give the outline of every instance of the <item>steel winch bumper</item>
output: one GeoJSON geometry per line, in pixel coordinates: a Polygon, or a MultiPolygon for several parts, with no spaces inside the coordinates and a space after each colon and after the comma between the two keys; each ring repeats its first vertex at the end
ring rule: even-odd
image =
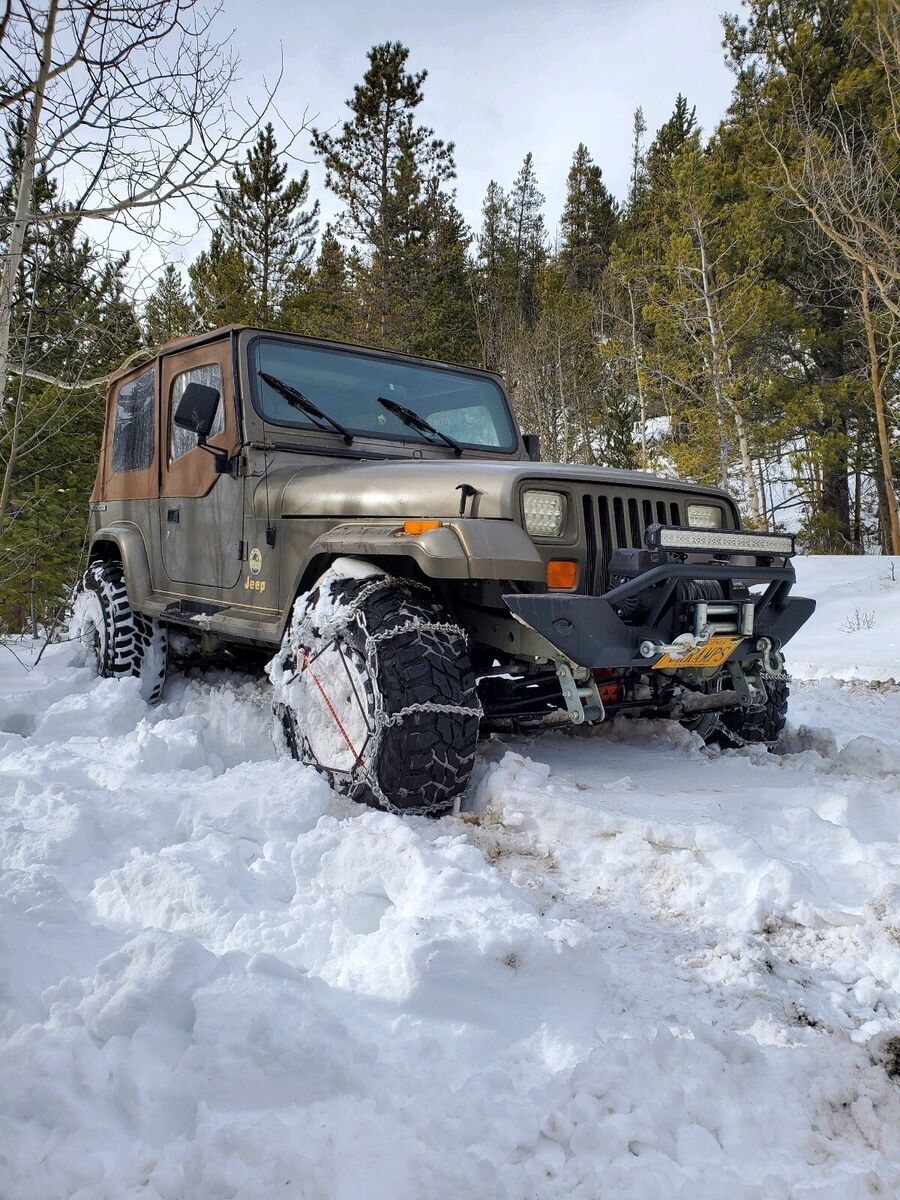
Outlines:
{"type": "Polygon", "coordinates": [[[746,660],[780,650],[811,616],[815,609],[815,600],[790,594],[797,577],[791,564],[747,566],[718,561],[714,562],[663,562],[599,596],[553,593],[504,595],[504,600],[513,616],[540,635],[570,661],[586,668],[649,668],[652,663],[648,648],[663,649],[678,631],[672,623],[680,601],[675,600],[679,582],[695,580],[714,580],[724,584],[766,585],[763,591],[744,594],[721,605],[695,601],[693,608],[734,609],[737,633],[747,641],[735,648],[732,658],[746,660]],[[635,597],[643,598],[646,610],[641,623],[626,623],[616,610],[635,597]]]}

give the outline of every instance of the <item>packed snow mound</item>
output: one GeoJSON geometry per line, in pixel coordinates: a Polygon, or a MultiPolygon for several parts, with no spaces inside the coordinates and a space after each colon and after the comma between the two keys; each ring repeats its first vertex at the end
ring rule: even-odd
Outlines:
{"type": "MultiPolygon", "coordinates": [[[[597,1200],[844,1200],[900,1194],[900,689],[827,679],[795,684],[790,726],[778,754],[758,747],[718,754],[674,723],[621,722],[576,736],[485,742],[463,817],[405,819],[355,806],[333,794],[317,773],[275,753],[267,680],[217,672],[170,678],[162,705],[149,709],[134,682],[98,681],[61,645],[29,672],[8,653],[0,668],[0,1189],[3,1200],[261,1200],[294,1195],[309,1200],[597,1200]]],[[[861,669],[840,658],[853,636],[833,637],[833,673],[861,669]]]]}

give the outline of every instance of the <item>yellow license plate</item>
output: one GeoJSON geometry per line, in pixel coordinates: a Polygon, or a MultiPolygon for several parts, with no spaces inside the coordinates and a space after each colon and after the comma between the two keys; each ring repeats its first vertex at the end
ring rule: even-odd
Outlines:
{"type": "Polygon", "coordinates": [[[653,665],[653,669],[708,668],[718,667],[726,662],[742,639],[738,636],[717,635],[712,637],[705,645],[676,658],[665,652],[653,665]]]}

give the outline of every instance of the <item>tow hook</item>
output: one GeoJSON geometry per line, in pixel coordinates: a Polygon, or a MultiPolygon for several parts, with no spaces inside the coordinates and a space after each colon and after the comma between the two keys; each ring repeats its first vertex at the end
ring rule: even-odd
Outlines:
{"type": "Polygon", "coordinates": [[[771,676],[777,676],[782,674],[784,670],[784,657],[779,651],[774,649],[771,639],[767,637],[760,637],[756,643],[756,649],[761,653],[761,667],[764,674],[771,676]]]}

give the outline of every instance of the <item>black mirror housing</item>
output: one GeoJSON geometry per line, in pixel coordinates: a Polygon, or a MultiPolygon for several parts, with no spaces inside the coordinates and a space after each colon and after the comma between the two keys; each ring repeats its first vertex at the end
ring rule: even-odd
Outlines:
{"type": "Polygon", "coordinates": [[[536,462],[541,461],[540,439],[538,434],[530,433],[526,433],[522,435],[525,448],[530,460],[536,462]]]}
{"type": "Polygon", "coordinates": [[[177,427],[194,432],[201,442],[207,438],[214,424],[220,397],[219,389],[191,381],[185,388],[172,420],[177,427]]]}

